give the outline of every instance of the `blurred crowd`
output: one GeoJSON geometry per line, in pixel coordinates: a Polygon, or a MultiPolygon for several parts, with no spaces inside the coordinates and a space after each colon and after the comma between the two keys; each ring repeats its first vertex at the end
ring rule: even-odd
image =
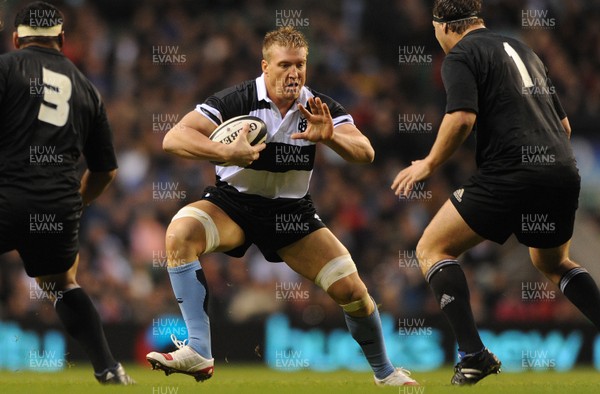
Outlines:
{"type": "MultiPolygon", "coordinates": [[[[422,198],[398,201],[389,188],[392,179],[403,166],[427,153],[444,112],[445,96],[439,73],[444,54],[436,43],[431,24],[431,1],[419,0],[246,1],[108,0],[71,0],[59,3],[65,14],[66,43],[63,52],[90,78],[102,94],[113,129],[120,169],[116,180],[109,190],[84,212],[81,228],[81,258],[78,279],[98,307],[103,321],[147,324],[160,313],[179,313],[166,271],[164,237],[169,221],[179,208],[200,198],[203,188],[214,183],[214,168],[210,163],[179,159],[162,151],[161,144],[166,131],[210,94],[260,74],[261,46],[264,33],[281,25],[293,24],[306,34],[310,45],[307,85],[336,99],[352,114],[357,125],[371,141],[377,154],[373,165],[346,164],[325,147],[320,147],[310,190],[321,218],[350,250],[367,285],[383,311],[398,317],[436,316],[440,312],[415,262],[414,247],[424,227],[449,194],[474,171],[473,137],[426,186],[422,198]],[[399,62],[399,53],[422,50],[422,61],[412,64],[399,62]],[[425,127],[419,132],[403,131],[401,123],[416,119],[425,127]]],[[[600,1],[485,0],[483,17],[490,28],[522,39],[537,51],[548,67],[576,134],[593,140],[600,115],[600,1]],[[541,17],[555,25],[543,27],[527,25],[523,20],[523,9],[547,11],[541,17]]],[[[321,290],[296,275],[285,264],[269,264],[252,248],[243,259],[235,259],[216,253],[201,258],[211,292],[210,311],[213,319],[241,322],[282,311],[308,326],[328,321],[344,324],[340,310],[321,290]]],[[[540,321],[581,319],[558,295],[552,300],[525,300],[521,291],[524,282],[546,282],[529,267],[526,259],[520,263],[524,270],[507,274],[502,259],[512,249],[485,242],[464,257],[464,266],[472,287],[472,300],[479,323],[526,321],[535,316],[540,321]]],[[[26,277],[16,252],[0,256],[0,319],[33,318],[56,322],[51,303],[31,297],[34,281],[26,277]]],[[[18,3],[8,1],[3,9],[2,52],[10,50],[11,25],[18,3]]],[[[600,218],[598,204],[580,207],[589,217],[600,218]]]]}

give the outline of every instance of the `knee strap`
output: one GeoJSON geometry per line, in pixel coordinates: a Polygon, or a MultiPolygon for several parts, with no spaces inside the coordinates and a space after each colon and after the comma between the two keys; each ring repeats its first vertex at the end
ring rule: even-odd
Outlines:
{"type": "Polygon", "coordinates": [[[209,253],[215,250],[220,245],[220,239],[217,227],[211,217],[207,213],[200,209],[194,207],[186,206],[179,210],[175,216],[173,217],[171,221],[182,218],[187,217],[193,218],[201,222],[205,230],[206,238],[206,244],[204,253],[209,253]]]}
{"type": "Polygon", "coordinates": [[[364,293],[366,294],[360,299],[349,303],[348,304],[340,305],[344,311],[349,313],[357,311],[361,309],[367,309],[367,306],[371,304],[371,301],[375,307],[376,308],[374,301],[372,299],[368,293],[364,293]]]}
{"type": "Polygon", "coordinates": [[[333,259],[324,265],[323,267],[317,275],[315,279],[315,283],[326,291],[335,282],[357,271],[356,265],[349,254],[346,254],[333,259]]]}

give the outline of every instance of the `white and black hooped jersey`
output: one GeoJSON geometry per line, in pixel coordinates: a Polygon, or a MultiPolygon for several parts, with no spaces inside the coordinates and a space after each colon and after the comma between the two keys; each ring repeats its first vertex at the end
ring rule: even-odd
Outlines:
{"type": "MultiPolygon", "coordinates": [[[[217,184],[225,183],[244,193],[258,195],[269,198],[302,198],[307,194],[315,157],[316,149],[315,143],[303,140],[293,140],[289,137],[294,133],[306,131],[307,121],[294,104],[282,119],[278,108],[267,96],[264,74],[254,80],[250,80],[219,92],[208,98],[204,103],[197,106],[195,110],[207,117],[217,126],[231,118],[242,115],[250,115],[258,117],[264,121],[267,126],[268,134],[266,139],[267,147],[260,153],[260,157],[249,166],[244,168],[235,166],[216,166],[217,184]]],[[[334,128],[347,122],[353,124],[353,119],[340,104],[329,97],[314,91],[304,86],[297,101],[307,107],[307,100],[312,97],[318,97],[328,106],[333,119],[334,128]]]]}

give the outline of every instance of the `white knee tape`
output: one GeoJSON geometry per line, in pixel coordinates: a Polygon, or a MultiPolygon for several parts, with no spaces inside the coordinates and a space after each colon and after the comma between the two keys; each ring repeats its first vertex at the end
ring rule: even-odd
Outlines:
{"type": "Polygon", "coordinates": [[[356,265],[349,254],[346,254],[333,259],[323,266],[323,267],[317,275],[315,279],[315,283],[326,291],[335,282],[357,271],[356,265]]]}
{"type": "Polygon", "coordinates": [[[215,250],[220,245],[220,239],[217,227],[211,217],[205,212],[197,208],[188,206],[180,209],[171,221],[181,218],[188,217],[193,218],[201,222],[204,227],[206,236],[206,244],[204,253],[209,253],[215,250]]]}

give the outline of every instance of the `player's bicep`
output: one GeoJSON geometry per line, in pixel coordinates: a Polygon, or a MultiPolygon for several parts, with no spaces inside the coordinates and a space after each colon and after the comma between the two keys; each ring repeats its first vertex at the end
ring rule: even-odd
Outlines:
{"type": "Polygon", "coordinates": [[[163,149],[167,152],[178,154],[182,152],[188,152],[189,148],[208,141],[208,137],[216,127],[213,123],[201,114],[194,110],[187,114],[167,132],[163,140],[163,149]]]}
{"type": "Polygon", "coordinates": [[[179,128],[187,128],[192,129],[203,134],[208,137],[214,130],[217,126],[210,120],[207,117],[195,110],[193,110],[187,114],[174,126],[172,130],[179,128]]]}

